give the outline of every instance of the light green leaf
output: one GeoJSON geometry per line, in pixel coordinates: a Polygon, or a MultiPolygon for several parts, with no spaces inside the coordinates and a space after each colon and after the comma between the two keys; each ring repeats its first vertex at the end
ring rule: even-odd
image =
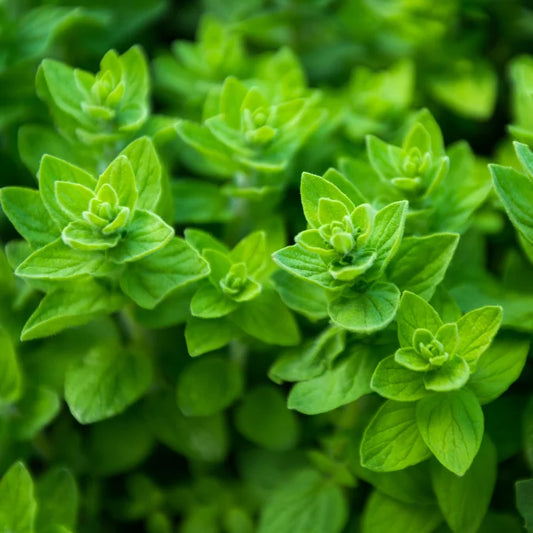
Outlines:
{"type": "Polygon", "coordinates": [[[141,137],[130,144],[119,154],[122,156],[126,156],[130,162],[134,173],[137,192],[138,192],[137,209],[141,209],[155,212],[160,198],[162,187],[162,171],[158,156],[152,141],[147,137],[141,137]]]}
{"type": "Polygon", "coordinates": [[[28,241],[33,248],[38,248],[44,246],[59,237],[59,231],[57,226],[51,218],[45,207],[38,191],[27,188],[17,187],[5,187],[0,192],[0,199],[4,213],[9,219],[23,238],[28,241]]]}
{"type": "Polygon", "coordinates": [[[83,359],[73,364],[67,371],[65,378],[65,399],[73,415],[77,421],[83,424],[88,424],[109,418],[122,412],[144,394],[152,382],[152,364],[148,354],[138,351],[121,349],[113,346],[102,346],[91,349],[83,359]]]}
{"type": "Polygon", "coordinates": [[[525,365],[529,349],[529,341],[510,338],[503,338],[496,341],[482,354],[468,383],[468,388],[474,392],[481,404],[489,403],[505,392],[510,385],[519,377],[525,365]]]}
{"type": "Polygon", "coordinates": [[[391,145],[372,135],[366,135],[366,147],[368,158],[372,167],[381,178],[388,181],[391,177],[399,176],[400,170],[396,168],[391,157],[389,148],[391,145]]]}
{"type": "Polygon", "coordinates": [[[413,293],[405,291],[402,296],[398,311],[397,319],[398,325],[398,337],[402,347],[412,347],[414,330],[422,328],[429,330],[434,336],[442,325],[442,321],[433,307],[422,298],[413,293]]]}
{"type": "Polygon", "coordinates": [[[502,319],[502,308],[495,306],[485,306],[485,307],[471,311],[463,316],[457,321],[457,325],[459,333],[459,343],[457,348],[457,352],[469,365],[471,369],[475,369],[478,359],[490,345],[500,326],[502,319]]]}
{"type": "Polygon", "coordinates": [[[354,290],[348,290],[329,302],[328,311],[331,318],[334,323],[350,331],[365,334],[370,334],[385,328],[394,319],[400,300],[400,290],[392,283],[378,281],[369,286],[362,292],[354,290]]]}
{"type": "Polygon", "coordinates": [[[76,525],[79,502],[79,494],[75,479],[71,472],[65,468],[58,467],[50,470],[39,479],[36,488],[36,492],[39,508],[37,516],[37,529],[39,530],[51,525],[62,526],[69,529],[74,529],[76,525]]]}
{"type": "Polygon", "coordinates": [[[479,402],[473,392],[464,389],[457,391],[434,394],[421,399],[417,404],[417,419],[419,428],[424,441],[442,465],[455,474],[461,477],[469,469],[480,447],[484,429],[484,418],[479,402]]]}
{"type": "Polygon", "coordinates": [[[410,237],[403,239],[398,251],[392,260],[387,271],[389,280],[394,283],[403,291],[411,291],[426,299],[430,299],[438,285],[443,279],[457,246],[459,235],[452,233],[442,233],[423,237],[410,237]]]}
{"type": "Polygon", "coordinates": [[[46,154],[42,157],[38,175],[40,192],[42,197],[43,202],[50,215],[57,223],[61,228],[70,222],[70,218],[63,210],[56,200],[55,191],[55,185],[56,181],[61,181],[73,183],[83,186],[93,191],[97,183],[96,179],[84,170],[61,159],[46,154]]]}
{"type": "Polygon", "coordinates": [[[56,201],[65,214],[74,220],[82,217],[83,212],[89,210],[89,203],[95,195],[92,189],[80,184],[66,181],[56,181],[54,188],[56,201]]]}
{"type": "Polygon", "coordinates": [[[442,516],[437,506],[431,505],[410,504],[399,501],[383,494],[378,491],[374,491],[367,502],[362,519],[362,528],[361,533],[391,533],[391,523],[398,532],[407,533],[432,533],[442,521],[442,516]]]}
{"type": "Polygon", "coordinates": [[[437,463],[433,463],[431,473],[433,488],[437,497],[438,503],[445,519],[453,532],[477,533],[488,509],[492,497],[497,475],[497,456],[495,446],[486,438],[483,442],[477,455],[468,471],[461,478],[437,463]]]}
{"type": "Polygon", "coordinates": [[[394,354],[382,360],[376,368],[371,381],[371,389],[386,398],[403,402],[410,402],[415,401],[427,395],[427,393],[424,382],[424,373],[410,370],[396,362],[394,354]]]}
{"type": "Polygon", "coordinates": [[[289,409],[294,409],[305,414],[310,415],[327,412],[354,401],[360,397],[371,392],[370,381],[377,362],[377,358],[373,351],[367,346],[362,344],[356,344],[345,354],[337,360],[319,376],[297,383],[292,389],[289,395],[288,402],[289,409]]]}
{"type": "Polygon", "coordinates": [[[209,272],[209,267],[205,260],[186,242],[182,238],[174,237],[166,246],[141,260],[129,264],[119,280],[122,291],[140,306],[149,309],[153,308],[160,302],[173,290],[206,276],[209,272]]]}
{"type": "Polygon", "coordinates": [[[34,533],[34,523],[36,514],[37,506],[34,496],[34,491],[33,482],[29,473],[22,462],[17,462],[5,473],[0,482],[0,531],[19,533],[34,533]]]}
{"type": "Polygon", "coordinates": [[[285,304],[291,309],[307,317],[311,320],[318,320],[328,317],[327,306],[327,297],[326,292],[323,288],[311,283],[309,283],[302,278],[293,276],[288,272],[278,270],[272,274],[271,280],[276,290],[285,304]]]}
{"type": "Polygon", "coordinates": [[[37,308],[27,321],[21,334],[21,339],[24,341],[52,335],[68,327],[75,327],[86,323],[101,315],[111,313],[120,309],[124,304],[124,297],[116,293],[112,293],[103,286],[92,280],[85,279],[76,283],[64,285],[53,290],[44,297],[37,308]]]}
{"type": "Polygon", "coordinates": [[[136,185],[135,175],[131,164],[128,158],[124,155],[119,155],[116,159],[111,162],[99,179],[96,188],[96,194],[106,184],[110,185],[116,193],[118,198],[118,204],[128,208],[132,214],[136,207],[138,195],[136,185]]]}
{"type": "Polygon", "coordinates": [[[266,253],[266,235],[264,231],[258,231],[248,235],[240,241],[230,253],[231,260],[235,263],[245,262],[248,275],[253,277],[260,273],[265,268],[268,257],[266,253]]]}
{"type": "Polygon", "coordinates": [[[252,300],[243,303],[230,315],[230,319],[247,334],[269,344],[284,346],[297,345],[300,341],[300,335],[297,324],[292,314],[283,303],[275,291],[265,287],[258,296],[252,300]]]}
{"type": "Polygon", "coordinates": [[[380,408],[370,422],[365,431],[361,445],[361,465],[373,471],[384,472],[400,470],[426,460],[432,455],[423,440],[417,425],[415,403],[409,402],[397,402],[388,400],[380,408]]]}
{"type": "Polygon", "coordinates": [[[371,235],[366,245],[376,251],[375,265],[383,270],[396,253],[402,239],[408,203],[407,200],[390,204],[379,211],[375,214],[371,235]]]}
{"type": "Polygon", "coordinates": [[[214,319],[204,319],[192,318],[187,321],[185,332],[185,338],[189,354],[193,357],[221,348],[240,336],[240,331],[238,327],[226,318],[214,319]]]}
{"type": "Polygon", "coordinates": [[[279,389],[270,385],[260,385],[251,390],[243,397],[242,401],[237,407],[235,414],[235,424],[238,431],[249,440],[259,446],[272,450],[280,451],[290,449],[296,445],[299,438],[299,429],[298,420],[295,414],[287,409],[285,397],[279,389]]]}
{"type": "Polygon", "coordinates": [[[329,272],[326,264],[319,255],[306,250],[298,245],[292,245],[279,250],[273,254],[273,260],[283,269],[298,277],[327,289],[335,289],[342,285],[342,284],[334,279],[329,272]]]}
{"type": "Polygon", "coordinates": [[[533,216],[531,210],[533,203],[533,182],[531,178],[524,175],[511,168],[493,164],[488,166],[491,171],[495,188],[504,205],[506,211],[511,221],[518,230],[529,243],[533,243],[533,216]]]}
{"type": "Polygon", "coordinates": [[[314,470],[308,469],[296,473],[284,483],[271,495],[261,513],[258,529],[258,533],[322,533],[326,531],[330,533],[340,533],[348,518],[348,510],[347,503],[341,489],[337,485],[326,479],[318,472],[314,470]]]}
{"type": "Polygon", "coordinates": [[[440,367],[429,371],[424,374],[424,382],[426,390],[439,391],[446,391],[458,389],[464,386],[470,378],[470,368],[464,359],[458,355],[448,360],[440,367]]]}
{"type": "Polygon", "coordinates": [[[344,203],[327,198],[320,198],[318,206],[318,218],[320,225],[329,224],[336,221],[343,221],[344,217],[348,217],[350,213],[344,203]]]}
{"type": "Polygon", "coordinates": [[[243,373],[240,367],[234,362],[222,357],[206,357],[188,364],[178,377],[177,388],[177,405],[185,416],[208,416],[213,415],[226,409],[241,395],[243,388],[243,373]]]}
{"type": "Polygon", "coordinates": [[[100,232],[84,221],[76,220],[68,224],[63,230],[61,236],[63,242],[71,248],[77,250],[84,252],[89,252],[110,249],[117,245],[121,237],[119,233],[105,235],[100,232]]]}
{"type": "Polygon", "coordinates": [[[20,398],[22,391],[22,376],[14,347],[8,332],[2,327],[0,327],[0,366],[2,370],[0,374],[0,405],[10,404],[15,402],[20,398]]]}
{"type": "Polygon", "coordinates": [[[46,279],[66,279],[87,274],[97,274],[105,263],[105,256],[101,253],[97,251],[93,252],[76,250],[64,244],[60,238],[56,240],[33,253],[19,265],[15,272],[19,276],[27,278],[46,279]]]}
{"type": "Polygon", "coordinates": [[[318,216],[319,203],[321,198],[326,198],[338,201],[344,205],[350,213],[355,209],[355,205],[337,186],[329,182],[325,179],[319,176],[304,172],[301,179],[301,198],[304,214],[309,224],[312,228],[317,228],[321,226],[318,216]]]}
{"type": "Polygon", "coordinates": [[[220,290],[215,287],[209,282],[204,282],[197,290],[191,300],[191,314],[196,317],[207,319],[218,318],[226,316],[236,309],[239,304],[234,300],[228,297],[220,290]]]}
{"type": "Polygon", "coordinates": [[[108,252],[110,257],[114,262],[121,263],[136,261],[153,253],[162,248],[171,240],[174,235],[174,231],[172,227],[167,224],[157,215],[148,211],[136,210],[130,223],[127,228],[127,234],[117,245],[108,252]]]}

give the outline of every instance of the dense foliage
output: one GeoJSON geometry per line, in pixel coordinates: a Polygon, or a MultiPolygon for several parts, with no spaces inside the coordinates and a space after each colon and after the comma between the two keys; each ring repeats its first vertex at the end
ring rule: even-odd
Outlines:
{"type": "Polygon", "coordinates": [[[533,526],[533,369],[528,357],[533,330],[533,54],[533,9],[524,1],[458,0],[189,0],[0,0],[0,235],[0,531],[14,533],[80,533],[136,531],[151,533],[517,533],[533,526]]]}

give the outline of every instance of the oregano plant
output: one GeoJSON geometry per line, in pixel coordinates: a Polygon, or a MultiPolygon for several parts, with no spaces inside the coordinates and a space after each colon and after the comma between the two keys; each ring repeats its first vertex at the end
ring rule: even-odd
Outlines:
{"type": "Polygon", "coordinates": [[[526,2],[366,2],[361,0],[185,2],[164,0],[47,2],[7,0],[0,2],[0,408],[0,531],[8,533],[79,533],[139,531],[153,533],[480,533],[533,531],[533,406],[530,346],[533,330],[533,76],[531,8],[526,2]]]}

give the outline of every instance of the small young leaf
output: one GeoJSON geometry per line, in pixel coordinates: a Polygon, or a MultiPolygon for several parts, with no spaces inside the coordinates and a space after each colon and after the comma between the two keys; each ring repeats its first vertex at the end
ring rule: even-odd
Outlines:
{"type": "Polygon", "coordinates": [[[65,378],[65,399],[73,415],[77,421],[83,424],[87,424],[106,419],[122,412],[145,393],[152,381],[152,365],[148,355],[138,351],[119,349],[115,346],[102,346],[93,349],[80,361],[72,365],[67,372],[65,378]]]}
{"type": "Polygon", "coordinates": [[[421,328],[426,329],[435,335],[442,325],[442,321],[433,307],[422,298],[411,292],[405,292],[402,297],[398,311],[397,321],[398,323],[398,337],[402,347],[411,347],[415,330],[421,328]]]}
{"type": "Polygon", "coordinates": [[[382,405],[366,428],[361,445],[361,465],[373,471],[384,472],[400,470],[425,460],[431,456],[430,451],[424,442],[417,425],[415,403],[409,402],[397,402],[389,400],[382,405]]]}
{"type": "Polygon", "coordinates": [[[132,213],[136,207],[138,195],[137,190],[134,172],[131,164],[128,158],[124,155],[120,155],[114,160],[110,164],[99,179],[96,188],[96,193],[106,184],[110,185],[116,193],[118,198],[118,204],[128,208],[132,213]]]}
{"type": "Polygon", "coordinates": [[[434,394],[421,399],[417,404],[416,414],[419,428],[424,441],[442,465],[455,474],[461,477],[469,469],[480,447],[483,435],[484,425],[483,413],[475,395],[470,391],[463,389],[458,391],[434,394]]]}
{"type": "Polygon", "coordinates": [[[136,210],[128,227],[126,236],[113,248],[109,251],[109,255],[112,260],[118,263],[122,263],[136,261],[157,251],[170,241],[174,235],[174,231],[172,227],[167,224],[157,215],[151,212],[140,210],[136,210]]]}
{"type": "Polygon", "coordinates": [[[226,316],[236,309],[239,304],[234,300],[228,297],[220,290],[215,287],[209,282],[203,282],[195,293],[191,300],[191,314],[196,317],[200,318],[209,319],[218,318],[226,316]]]}
{"type": "Polygon", "coordinates": [[[182,371],[178,379],[177,388],[177,405],[185,416],[211,416],[227,408],[241,395],[243,388],[243,373],[237,364],[223,357],[206,357],[191,363],[182,371]]]}

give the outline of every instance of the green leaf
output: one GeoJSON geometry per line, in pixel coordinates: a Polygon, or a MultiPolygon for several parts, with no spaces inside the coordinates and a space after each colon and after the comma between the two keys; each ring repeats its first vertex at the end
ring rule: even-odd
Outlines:
{"type": "Polygon", "coordinates": [[[284,346],[296,345],[301,341],[298,326],[292,314],[283,303],[275,291],[265,287],[258,296],[252,300],[244,302],[230,315],[230,319],[247,334],[266,343],[284,346]]]}
{"type": "Polygon", "coordinates": [[[23,398],[16,404],[16,408],[9,414],[8,421],[8,430],[12,438],[21,441],[32,439],[50,423],[58,414],[61,408],[59,396],[51,390],[40,386],[36,387],[31,386],[26,388],[23,398]]]}
{"type": "Polygon", "coordinates": [[[174,231],[172,227],[167,224],[157,215],[148,211],[136,210],[130,223],[127,228],[127,234],[116,246],[109,251],[109,255],[112,260],[118,263],[122,263],[136,261],[153,253],[162,248],[171,240],[174,235],[174,231]]]}
{"type": "Polygon", "coordinates": [[[33,482],[29,473],[21,461],[13,464],[0,481],[0,531],[19,533],[33,533],[37,506],[34,496],[34,491],[33,482]]]}
{"type": "Polygon", "coordinates": [[[515,482],[516,501],[516,505],[519,512],[525,521],[525,526],[528,532],[533,531],[533,479],[528,479],[515,482]]]}
{"type": "Polygon", "coordinates": [[[391,524],[394,524],[394,529],[399,532],[406,533],[432,533],[442,521],[442,517],[437,507],[433,505],[407,504],[382,494],[378,491],[374,491],[367,502],[362,519],[362,533],[387,533],[391,532],[391,524]]]}
{"type": "Polygon", "coordinates": [[[410,291],[426,299],[430,299],[438,285],[443,279],[457,246],[459,235],[452,233],[442,233],[423,237],[410,237],[404,238],[387,271],[389,280],[394,283],[403,291],[410,291]]]}
{"type": "Polygon", "coordinates": [[[461,477],[469,469],[480,447],[483,435],[484,425],[483,413],[476,397],[473,392],[463,389],[458,391],[434,394],[421,399],[417,404],[417,419],[419,428],[424,441],[442,465],[455,474],[461,477]]]}
{"type": "Polygon", "coordinates": [[[329,273],[327,266],[319,255],[306,250],[298,245],[292,245],[279,250],[272,255],[273,259],[279,266],[293,275],[327,289],[337,289],[342,283],[337,281],[329,273]]]}
{"type": "Polygon", "coordinates": [[[417,425],[415,403],[409,402],[397,402],[388,400],[380,408],[370,422],[365,431],[361,444],[361,465],[373,471],[384,472],[400,470],[424,461],[432,455],[423,440],[417,425]]]}
{"type": "Polygon", "coordinates": [[[57,226],[50,217],[48,212],[45,207],[38,191],[26,188],[18,187],[5,187],[0,192],[0,199],[4,213],[9,219],[23,238],[28,241],[33,248],[38,248],[44,246],[59,237],[59,231],[57,226]]]}
{"type": "Polygon", "coordinates": [[[158,440],[176,452],[194,461],[211,462],[218,462],[223,461],[228,451],[228,438],[225,420],[221,414],[208,417],[187,417],[181,413],[177,406],[175,394],[169,390],[150,395],[144,406],[145,408],[144,416],[146,423],[158,440]]]}
{"type": "Polygon", "coordinates": [[[73,364],[68,370],[65,377],[65,399],[73,415],[77,421],[83,424],[88,424],[109,418],[120,413],[137,400],[145,393],[152,381],[152,363],[147,353],[131,350],[119,349],[115,346],[102,346],[94,348],[81,360],[73,364]]]}
{"type": "Polygon", "coordinates": [[[74,284],[69,284],[56,288],[44,297],[37,308],[27,321],[21,333],[21,340],[25,341],[54,334],[68,327],[75,327],[86,323],[101,315],[111,313],[120,309],[124,304],[123,296],[111,292],[95,281],[85,279],[74,284]]]}
{"type": "Polygon", "coordinates": [[[2,369],[0,380],[0,405],[10,404],[15,402],[20,398],[22,391],[22,376],[17,357],[10,336],[4,327],[0,327],[0,366],[2,369]]]}
{"type": "Polygon", "coordinates": [[[43,202],[50,215],[57,223],[61,228],[70,222],[70,218],[63,210],[56,200],[55,191],[55,182],[60,181],[74,183],[85,187],[93,191],[97,183],[96,179],[84,170],[61,159],[46,154],[42,157],[38,175],[40,192],[42,197],[43,202]]]}
{"type": "Polygon", "coordinates": [[[259,274],[265,268],[268,257],[266,251],[266,235],[264,231],[258,231],[250,234],[241,240],[230,253],[231,260],[235,263],[244,262],[247,269],[247,274],[253,277],[259,274]]]}
{"type": "Polygon", "coordinates": [[[206,282],[198,288],[191,300],[191,313],[194,317],[209,319],[222,317],[226,316],[236,309],[240,305],[236,301],[228,297],[220,290],[213,286],[210,282],[206,282]]]}
{"type": "Polygon", "coordinates": [[[134,172],[131,164],[128,158],[124,155],[119,155],[116,159],[111,162],[99,179],[96,188],[96,194],[106,184],[110,185],[116,193],[118,197],[118,205],[129,208],[131,213],[136,208],[138,196],[134,172]]]}
{"type": "Polygon", "coordinates": [[[498,165],[489,165],[492,175],[495,188],[503,203],[506,211],[511,221],[528,242],[533,243],[533,217],[531,211],[531,207],[533,204],[533,182],[531,178],[524,175],[509,167],[505,167],[498,165]]]}
{"type": "Polygon", "coordinates": [[[289,273],[281,270],[278,270],[271,275],[271,280],[276,290],[285,304],[291,309],[307,317],[311,320],[319,320],[328,317],[327,306],[327,298],[326,291],[317,285],[308,282],[301,278],[293,276],[289,273]]]}
{"type": "Polygon", "coordinates": [[[291,477],[276,490],[267,501],[259,519],[258,533],[322,533],[326,531],[330,533],[340,533],[348,519],[348,506],[342,491],[338,486],[324,478],[319,472],[310,469],[302,470],[291,477]]]}
{"type": "Polygon", "coordinates": [[[424,380],[424,373],[410,370],[401,365],[395,360],[395,356],[392,355],[382,360],[377,366],[371,380],[371,389],[386,398],[403,402],[410,402],[415,401],[427,395],[424,380]]]}
{"type": "Polygon", "coordinates": [[[396,286],[391,283],[378,281],[369,286],[362,292],[351,290],[344,291],[341,295],[329,302],[328,311],[333,322],[339,326],[354,332],[364,334],[370,334],[385,328],[394,319],[400,300],[400,292],[396,286]]]}
{"type": "Polygon", "coordinates": [[[473,391],[482,405],[491,402],[504,393],[507,389],[520,375],[526,363],[529,347],[529,341],[510,338],[499,339],[482,354],[468,383],[468,388],[473,391]]]}
{"type": "Polygon", "coordinates": [[[138,261],[129,264],[119,280],[122,291],[140,306],[151,310],[173,290],[204,277],[209,273],[209,267],[206,261],[186,242],[182,238],[174,237],[167,245],[150,255],[138,261]]]}
{"type": "Polygon", "coordinates": [[[305,414],[310,415],[327,412],[354,401],[362,396],[371,392],[370,381],[376,365],[377,357],[369,347],[358,343],[320,375],[311,379],[297,383],[292,389],[289,395],[288,402],[289,409],[294,409],[305,414]]]}
{"type": "Polygon", "coordinates": [[[287,409],[284,395],[276,388],[269,385],[260,385],[251,390],[244,396],[235,413],[235,424],[238,431],[249,440],[259,446],[272,450],[285,450],[293,448],[299,439],[299,429],[298,420],[295,414],[287,409]]]}
{"type": "Polygon", "coordinates": [[[154,146],[152,140],[147,137],[141,137],[128,145],[120,154],[120,156],[126,156],[131,164],[135,177],[136,188],[138,193],[137,209],[156,212],[162,189],[162,169],[154,146]]]}
{"type": "Polygon", "coordinates": [[[309,224],[312,228],[317,228],[321,226],[318,216],[319,203],[321,198],[327,198],[331,200],[335,200],[343,204],[350,214],[355,209],[355,205],[337,186],[329,182],[325,179],[319,176],[304,172],[301,179],[301,198],[304,214],[309,224]]]}
{"type": "Polygon", "coordinates": [[[497,456],[495,446],[486,438],[482,444],[478,453],[468,471],[461,478],[437,463],[432,464],[432,482],[439,506],[446,521],[453,532],[458,531],[466,533],[477,533],[489,507],[497,476],[497,456]]]}
{"type": "Polygon", "coordinates": [[[380,269],[384,269],[391,259],[396,253],[402,239],[408,203],[407,200],[390,204],[376,213],[373,224],[371,235],[366,245],[376,251],[375,265],[378,265],[380,269]]]}
{"type": "Polygon", "coordinates": [[[97,251],[86,251],[76,250],[65,244],[61,239],[57,240],[39,249],[33,253],[22,262],[15,271],[16,275],[27,278],[46,279],[66,279],[87,274],[97,274],[104,265],[106,260],[104,255],[97,251]]]}
{"type": "Polygon", "coordinates": [[[383,179],[388,180],[392,177],[399,175],[399,171],[393,163],[390,153],[389,147],[392,146],[387,143],[372,135],[366,135],[366,147],[368,158],[372,167],[379,175],[383,179]]]}
{"type": "Polygon", "coordinates": [[[37,529],[40,530],[52,525],[61,526],[73,530],[76,526],[79,501],[79,494],[75,479],[71,472],[65,468],[58,467],[50,470],[39,479],[36,488],[36,494],[39,507],[37,517],[37,529]]]}
{"type": "Polygon", "coordinates": [[[177,405],[185,416],[208,416],[213,415],[226,409],[241,395],[243,388],[243,372],[236,363],[221,357],[206,357],[188,364],[179,376],[177,384],[177,405]]]}
{"type": "Polygon", "coordinates": [[[439,391],[446,391],[458,389],[464,386],[470,378],[470,370],[468,365],[462,357],[458,356],[454,356],[443,364],[441,367],[429,371],[424,374],[424,382],[426,390],[439,391]]]}
{"type": "Polygon", "coordinates": [[[204,319],[192,318],[187,321],[185,332],[185,337],[189,354],[194,357],[221,348],[240,336],[240,331],[238,327],[226,318],[214,319],[204,319]]]}
{"type": "Polygon", "coordinates": [[[502,319],[502,308],[495,306],[485,306],[485,307],[471,311],[463,316],[457,321],[457,325],[459,333],[459,343],[457,348],[457,352],[469,365],[471,369],[475,369],[478,359],[490,345],[500,326],[502,319]]]}
{"type": "Polygon", "coordinates": [[[56,181],[54,189],[57,203],[64,213],[74,220],[82,218],[83,212],[89,210],[89,203],[95,195],[92,189],[80,184],[66,181],[56,181]]]}
{"type": "Polygon", "coordinates": [[[416,329],[428,329],[434,336],[442,325],[442,321],[435,309],[422,298],[411,292],[404,292],[399,306],[397,319],[398,325],[398,337],[402,347],[411,347],[413,342],[413,335],[416,329]]]}

